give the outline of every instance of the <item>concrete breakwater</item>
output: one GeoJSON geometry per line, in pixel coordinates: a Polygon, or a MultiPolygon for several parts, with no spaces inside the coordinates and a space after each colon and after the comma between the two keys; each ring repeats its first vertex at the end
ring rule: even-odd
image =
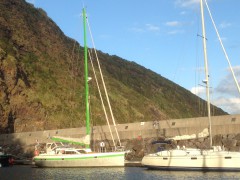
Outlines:
{"type": "MultiPolygon", "coordinates": [[[[154,151],[157,147],[151,144],[152,141],[163,138],[182,137],[190,136],[191,137],[196,137],[195,139],[183,140],[185,139],[173,141],[173,146],[177,145],[189,147],[193,147],[206,148],[209,143],[209,136],[201,137],[200,136],[208,126],[208,117],[198,117],[200,118],[176,119],[132,123],[126,124],[116,124],[120,138],[122,141],[122,145],[129,149],[134,153],[129,159],[140,158],[146,153],[154,151]]],[[[63,129],[28,132],[8,134],[4,134],[0,135],[0,146],[7,147],[9,151],[13,149],[17,152],[22,151],[21,154],[29,154],[29,157],[34,150],[34,146],[38,143],[52,142],[50,138],[53,136],[61,136],[75,138],[79,138],[85,135],[85,126],[80,128],[63,129]]],[[[220,145],[231,150],[239,150],[240,144],[240,115],[226,115],[224,116],[216,116],[212,117],[212,127],[213,141],[214,145],[220,145]]],[[[93,150],[98,151],[100,146],[100,142],[105,142],[107,148],[109,148],[113,145],[108,126],[94,126],[92,129],[92,134],[93,150]]],[[[117,136],[114,131],[114,127],[112,126],[113,135],[116,140],[117,136]]]]}

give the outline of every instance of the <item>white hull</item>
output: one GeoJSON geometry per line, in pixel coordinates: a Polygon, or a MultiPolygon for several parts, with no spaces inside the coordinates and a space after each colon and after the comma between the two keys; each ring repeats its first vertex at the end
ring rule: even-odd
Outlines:
{"type": "Polygon", "coordinates": [[[105,153],[95,153],[83,154],[79,154],[51,155],[44,155],[44,154],[37,156],[34,157],[34,161],[36,166],[41,167],[119,167],[124,166],[125,152],[107,152],[105,153]]]}
{"type": "Polygon", "coordinates": [[[142,160],[142,165],[146,167],[155,169],[176,170],[236,170],[240,171],[240,152],[217,151],[209,150],[192,149],[180,150],[174,149],[176,150],[162,151],[158,152],[158,153],[146,155],[142,160]]]}

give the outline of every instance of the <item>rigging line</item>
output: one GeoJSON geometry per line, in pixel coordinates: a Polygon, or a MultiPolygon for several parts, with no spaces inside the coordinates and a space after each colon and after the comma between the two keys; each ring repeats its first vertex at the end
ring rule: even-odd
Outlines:
{"type": "Polygon", "coordinates": [[[82,0],[82,5],[84,9],[85,6],[84,1],[82,0]]]}
{"type": "Polygon", "coordinates": [[[196,105],[198,109],[197,113],[198,112],[200,116],[203,115],[202,107],[201,106],[201,101],[202,103],[199,92],[200,87],[197,85],[200,81],[201,71],[200,66],[201,68],[199,57],[199,48],[198,37],[202,37],[203,39],[203,36],[199,34],[199,21],[200,17],[199,19],[199,13],[196,17],[196,21],[198,22],[197,25],[198,25],[197,28],[197,35],[195,45],[196,49],[195,66],[196,70],[195,68],[195,84],[194,82],[195,87],[196,87],[194,91],[196,93],[194,94],[198,96],[198,98],[196,104],[196,105]]]}
{"type": "Polygon", "coordinates": [[[119,136],[116,126],[115,120],[113,114],[111,106],[109,99],[108,94],[105,83],[101,69],[101,68],[98,57],[95,46],[93,39],[92,33],[91,32],[90,25],[88,20],[87,18],[87,23],[89,30],[93,46],[94,51],[96,56],[96,58],[98,65],[102,81],[105,93],[105,94],[108,104],[111,115],[115,130],[119,143],[119,146],[121,146],[121,142],[119,136]]]}
{"type": "MultiPolygon", "coordinates": [[[[199,43],[198,39],[199,37],[204,38],[200,33],[201,31],[200,25],[201,17],[201,13],[197,13],[199,14],[196,14],[197,28],[197,34],[195,44],[196,49],[195,50],[196,54],[195,61],[195,84],[194,84],[196,88],[195,91],[196,96],[197,94],[196,108],[198,109],[197,111],[200,116],[205,116],[204,110],[205,112],[204,103],[204,102],[201,97],[201,90],[199,86],[199,82],[201,82],[202,71],[200,57],[200,50],[199,43]]],[[[208,40],[207,39],[207,38],[204,39],[208,40]]]]}
{"type": "MultiPolygon", "coordinates": [[[[74,55],[76,43],[76,41],[74,41],[74,43],[71,55],[70,60],[70,66],[68,70],[69,70],[70,78],[70,83],[72,84],[74,81],[74,55]]],[[[72,93],[72,89],[70,93],[71,94],[72,93]]],[[[71,95],[70,96],[71,99],[71,95]]]]}
{"type": "Polygon", "coordinates": [[[75,50],[78,51],[75,53],[77,54],[76,57],[75,67],[74,65],[74,61],[73,64],[74,69],[73,67],[74,70],[73,71],[73,97],[76,93],[76,89],[77,81],[78,74],[79,68],[78,70],[79,62],[79,58],[80,60],[79,54],[80,56],[79,47],[75,50]]]}
{"type": "Polygon", "coordinates": [[[92,57],[90,51],[88,51],[91,64],[93,70],[94,76],[97,86],[99,94],[103,109],[107,122],[110,132],[112,139],[115,149],[116,149],[116,145],[114,140],[112,132],[109,121],[105,107],[103,100],[101,91],[99,85],[96,74],[95,69],[93,65],[92,57]]]}
{"type": "Polygon", "coordinates": [[[74,64],[74,52],[76,44],[76,41],[74,41],[74,47],[73,45],[72,53],[70,59],[71,63],[70,61],[71,65],[72,74],[71,73],[70,71],[70,75],[74,75],[73,74],[74,64]]]}
{"type": "MultiPolygon", "coordinates": [[[[69,71],[70,77],[70,84],[74,86],[74,67],[73,69],[74,65],[74,53],[76,42],[75,40],[74,43],[71,56],[70,59],[70,66],[71,66],[69,70],[70,72],[69,71]]],[[[72,99],[74,92],[75,89],[73,89],[75,88],[71,89],[68,101],[72,99]]],[[[72,128],[73,123],[72,120],[73,108],[71,103],[71,108],[70,112],[71,116],[71,123],[70,127],[72,128]]]]}
{"type": "Polygon", "coordinates": [[[208,1],[204,0],[208,11],[212,22],[215,30],[217,34],[219,40],[224,53],[228,63],[230,69],[236,85],[238,89],[238,90],[240,94],[240,88],[234,72],[228,56],[223,44],[220,36],[215,23],[213,19],[212,15],[207,2],[208,1]]]}
{"type": "MultiPolygon", "coordinates": [[[[76,41],[74,41],[74,42],[71,54],[69,55],[70,54],[66,54],[67,58],[66,56],[67,62],[67,73],[68,75],[64,77],[64,81],[63,84],[66,84],[68,81],[71,87],[73,80],[72,73],[73,75],[73,66],[74,52],[76,41]],[[69,64],[68,62],[69,60],[69,64]],[[70,77],[70,81],[69,79],[70,77]]],[[[72,96],[72,89],[68,92],[70,93],[67,93],[66,97],[66,101],[69,102],[72,96]]],[[[68,103],[69,106],[70,104],[70,115],[72,115],[73,112],[71,103],[68,103]]],[[[72,120],[71,116],[70,116],[69,116],[71,120],[70,126],[72,127],[72,120]]],[[[64,110],[62,107],[62,114],[64,110]]]]}
{"type": "MultiPolygon", "coordinates": [[[[68,66],[67,70],[69,74],[70,80],[70,84],[72,84],[72,82],[73,76],[72,78],[73,70],[73,63],[74,59],[73,61],[74,57],[74,52],[76,41],[74,41],[73,48],[70,56],[69,59],[70,63],[69,61],[69,68],[68,66]]],[[[67,80],[67,77],[66,78],[67,80]]],[[[71,92],[70,93],[71,95],[71,92]]]]}

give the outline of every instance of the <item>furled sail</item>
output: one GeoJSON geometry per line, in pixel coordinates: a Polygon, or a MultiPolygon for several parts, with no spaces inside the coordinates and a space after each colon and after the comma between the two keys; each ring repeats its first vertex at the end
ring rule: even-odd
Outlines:
{"type": "Polygon", "coordinates": [[[209,132],[207,128],[203,129],[203,131],[197,134],[187,135],[176,136],[174,137],[169,138],[169,139],[174,140],[182,140],[195,139],[207,137],[209,136],[209,132]]]}
{"type": "Polygon", "coordinates": [[[68,137],[56,136],[51,137],[52,140],[55,141],[59,142],[68,143],[80,145],[84,146],[89,145],[90,145],[90,135],[87,135],[81,138],[72,138],[68,137]]]}

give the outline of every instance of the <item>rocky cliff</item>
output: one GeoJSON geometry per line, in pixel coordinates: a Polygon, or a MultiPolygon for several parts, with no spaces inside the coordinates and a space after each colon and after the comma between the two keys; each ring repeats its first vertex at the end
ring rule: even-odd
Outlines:
{"type": "MultiPolygon", "coordinates": [[[[23,0],[1,0],[0,3],[0,133],[24,132],[48,129],[55,129],[84,126],[85,122],[85,117],[83,69],[83,48],[75,41],[67,37],[55,23],[49,18],[44,10],[36,8],[23,0]]],[[[129,122],[158,120],[172,118],[181,118],[205,116],[206,112],[205,102],[187,90],[163,77],[133,62],[128,61],[116,56],[109,56],[108,54],[98,51],[101,64],[107,86],[109,90],[109,98],[113,107],[115,118],[118,123],[125,123],[129,122]],[[197,107],[200,103],[202,108],[197,107]]],[[[92,81],[90,85],[91,103],[91,123],[94,125],[101,124],[105,124],[104,114],[102,110],[101,104],[96,85],[92,81]]],[[[215,115],[227,114],[223,110],[213,106],[215,115]]],[[[91,67],[89,75],[93,77],[91,67]]]]}

